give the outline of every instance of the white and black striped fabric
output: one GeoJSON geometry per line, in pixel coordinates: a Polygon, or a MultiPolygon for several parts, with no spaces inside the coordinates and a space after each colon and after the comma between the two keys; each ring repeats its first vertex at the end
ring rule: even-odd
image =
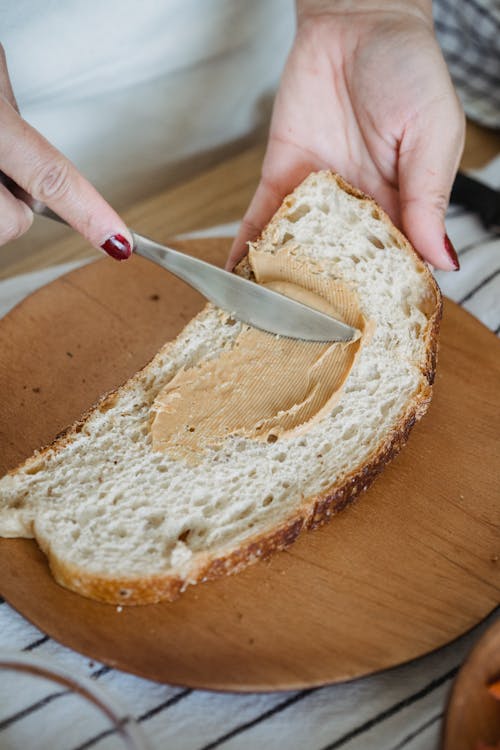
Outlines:
{"type": "MultiPolygon", "coordinates": [[[[154,750],[253,750],[257,748],[299,750],[437,750],[446,700],[455,675],[470,649],[484,631],[499,615],[498,611],[467,635],[439,651],[400,667],[346,684],[295,692],[244,695],[213,693],[163,685],[126,674],[92,662],[50,639],[31,625],[5,602],[0,602],[0,650],[31,652],[70,669],[74,673],[91,677],[129,712],[135,716],[154,750]]],[[[485,230],[476,217],[457,207],[450,207],[447,221],[448,233],[458,252],[462,268],[460,273],[436,273],[445,294],[456,300],[500,335],[500,238],[485,230]]],[[[40,698],[25,694],[16,696],[16,708],[7,715],[0,710],[0,748],[18,748],[9,743],[9,737],[22,723],[24,741],[21,750],[40,749],[38,734],[43,724],[67,725],[71,720],[71,707],[62,693],[52,691],[40,698]]],[[[29,292],[75,265],[67,265],[0,282],[0,315],[29,292]]],[[[50,750],[116,750],[119,746],[115,735],[95,731],[89,726],[87,740],[69,745],[65,734],[62,746],[50,750]]],[[[480,173],[481,178],[495,187],[500,187],[500,156],[480,173]]],[[[207,235],[234,234],[235,225],[226,225],[201,234],[207,235]]]]}
{"type": "MultiPolygon", "coordinates": [[[[161,685],[94,663],[46,637],[3,602],[0,606],[0,644],[2,649],[29,652],[93,680],[129,713],[135,717],[153,750],[255,750],[260,747],[269,750],[368,750],[438,750],[442,719],[451,686],[460,666],[474,644],[500,614],[494,613],[471,632],[456,642],[426,657],[383,673],[341,685],[282,693],[246,694],[225,694],[161,685]]],[[[48,691],[42,698],[18,695],[16,708],[6,715],[0,710],[0,747],[10,750],[122,750],[122,746],[112,733],[94,731],[89,725],[86,740],[72,743],[69,735],[61,738],[61,743],[48,748],[40,745],[38,738],[42,725],[70,726],[73,718],[67,695],[57,689],[48,691]],[[13,744],[11,739],[20,728],[19,722],[22,726],[23,745],[13,744]]]]}
{"type": "Polygon", "coordinates": [[[436,33],[465,111],[470,118],[484,125],[495,128],[500,128],[500,0],[433,0],[433,10],[436,33]]]}

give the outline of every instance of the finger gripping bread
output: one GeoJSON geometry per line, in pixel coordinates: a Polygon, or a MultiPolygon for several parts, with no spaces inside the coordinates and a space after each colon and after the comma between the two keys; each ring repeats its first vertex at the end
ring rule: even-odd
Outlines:
{"type": "MultiPolygon", "coordinates": [[[[353,500],[368,485],[405,442],[412,426],[427,410],[435,368],[441,297],[432,275],[402,235],[373,201],[330,172],[312,173],[285,201],[253,247],[260,253],[278,254],[287,248],[319,274],[335,279],[356,293],[363,318],[371,324],[337,400],[328,401],[328,411],[298,430],[275,434],[273,443],[243,434],[229,434],[220,444],[208,445],[193,463],[166,448],[154,450],[151,432],[157,395],[177,376],[231,351],[246,327],[210,304],[187,325],[175,341],[166,344],[147,366],[116,391],[108,395],[64,435],[0,480],[0,536],[34,537],[46,555],[57,582],[86,596],[110,603],[139,604],[174,598],[190,584],[235,572],[291,544],[303,529],[318,527],[353,500]]],[[[238,272],[249,275],[248,262],[242,262],[238,272]]],[[[262,388],[274,388],[276,382],[262,382],[262,388]]]]}

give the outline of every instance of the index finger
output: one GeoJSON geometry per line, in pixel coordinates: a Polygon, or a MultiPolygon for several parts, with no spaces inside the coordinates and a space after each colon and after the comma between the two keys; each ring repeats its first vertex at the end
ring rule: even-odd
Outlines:
{"type": "Polygon", "coordinates": [[[53,146],[36,130],[28,124],[4,98],[0,98],[0,168],[34,198],[44,203],[59,215],[86,238],[94,247],[102,248],[114,237],[119,236],[124,242],[125,249],[123,257],[128,257],[132,246],[132,239],[126,226],[115,211],[110,207],[98,192],[79,172],[74,165],[53,146]]]}

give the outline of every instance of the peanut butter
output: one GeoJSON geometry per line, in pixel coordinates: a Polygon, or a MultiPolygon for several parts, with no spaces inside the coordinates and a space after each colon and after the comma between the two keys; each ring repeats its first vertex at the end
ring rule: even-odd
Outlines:
{"type": "Polygon", "coordinates": [[[153,407],[152,436],[153,448],[193,461],[208,449],[218,446],[229,436],[242,436],[262,441],[273,442],[306,431],[312,423],[331,410],[337,400],[363,341],[366,326],[358,305],[357,293],[342,282],[326,276],[310,261],[304,263],[285,248],[273,255],[251,249],[249,259],[256,281],[335,317],[361,330],[362,338],[350,343],[317,343],[283,338],[246,326],[235,339],[231,349],[223,351],[218,357],[180,371],[159,393],[153,407]]]}

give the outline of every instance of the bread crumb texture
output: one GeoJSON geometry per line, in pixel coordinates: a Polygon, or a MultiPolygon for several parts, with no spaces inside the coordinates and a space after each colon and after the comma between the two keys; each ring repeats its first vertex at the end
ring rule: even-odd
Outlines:
{"type": "MultiPolygon", "coordinates": [[[[357,295],[360,316],[374,324],[343,384],[341,397],[302,433],[292,433],[270,441],[240,434],[228,436],[199,454],[196,463],[153,448],[151,428],[156,398],[179,373],[224,357],[247,327],[211,305],[190,322],[176,340],[165,345],[147,367],[99,404],[64,436],[0,480],[0,535],[8,537],[35,537],[46,554],[57,581],[82,594],[115,604],[135,604],[170,599],[197,581],[237,571],[261,557],[292,542],[302,528],[321,523],[365,487],[406,438],[409,428],[425,411],[430,399],[442,298],[429,270],[377,205],[331,172],[312,173],[285,201],[254,246],[256,253],[287,253],[325,278],[337,281],[357,295]]],[[[278,379],[287,377],[286,367],[261,387],[274,388],[278,379]]]]}

